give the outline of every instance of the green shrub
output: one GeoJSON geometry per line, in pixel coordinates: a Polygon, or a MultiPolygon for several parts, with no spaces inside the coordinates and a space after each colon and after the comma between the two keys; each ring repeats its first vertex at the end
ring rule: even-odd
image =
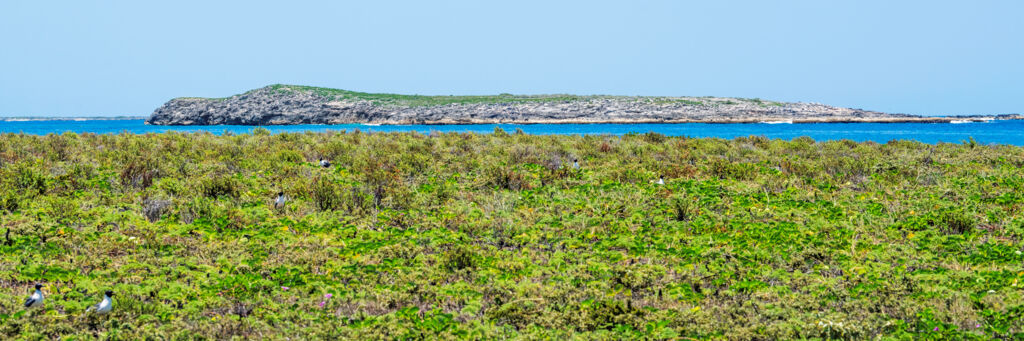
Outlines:
{"type": "Polygon", "coordinates": [[[295,151],[291,150],[282,150],[277,152],[276,159],[281,162],[294,163],[300,163],[305,161],[304,157],[299,153],[295,151]]]}
{"type": "Polygon", "coordinates": [[[271,131],[263,127],[258,127],[253,129],[252,134],[255,136],[267,136],[271,135],[271,131]]]}
{"type": "Polygon", "coordinates": [[[642,135],[644,141],[650,143],[659,144],[663,143],[667,140],[667,136],[663,134],[654,132],[649,132],[642,135]]]}
{"type": "Polygon", "coordinates": [[[466,269],[470,269],[474,267],[476,263],[476,254],[468,248],[470,247],[460,245],[453,248],[444,253],[442,263],[445,269],[452,271],[456,271],[466,269]]]}
{"type": "Polygon", "coordinates": [[[486,185],[490,187],[496,187],[501,189],[517,191],[531,188],[532,187],[526,175],[512,167],[504,165],[492,165],[494,166],[488,167],[485,175],[486,179],[486,185]]]}
{"type": "Polygon", "coordinates": [[[10,178],[13,180],[13,184],[20,190],[30,194],[30,195],[46,193],[48,180],[47,177],[29,166],[22,164],[18,164],[13,169],[13,176],[10,178]]]}
{"type": "Polygon", "coordinates": [[[210,198],[227,197],[236,198],[239,194],[239,189],[240,185],[237,180],[229,176],[217,175],[202,179],[201,188],[203,195],[210,198]]]}
{"type": "Polygon", "coordinates": [[[18,210],[20,206],[20,199],[16,191],[6,188],[6,184],[0,183],[0,213],[5,212],[13,212],[18,210]]]}
{"type": "Polygon", "coordinates": [[[695,202],[690,198],[677,198],[672,200],[672,206],[673,216],[676,221],[685,222],[690,221],[698,212],[695,202]]]}
{"type": "Polygon", "coordinates": [[[941,213],[938,219],[939,228],[946,234],[962,234],[971,232],[975,228],[976,224],[973,218],[961,211],[948,211],[941,213]]]}
{"type": "Polygon", "coordinates": [[[127,188],[143,189],[152,185],[154,178],[158,173],[158,170],[152,168],[153,163],[151,160],[139,159],[134,159],[124,167],[120,174],[121,185],[127,188]]]}
{"type": "Polygon", "coordinates": [[[314,179],[311,186],[312,190],[312,196],[313,202],[316,208],[321,211],[328,211],[337,209],[341,207],[343,203],[341,191],[341,188],[333,182],[319,177],[314,179]]]}

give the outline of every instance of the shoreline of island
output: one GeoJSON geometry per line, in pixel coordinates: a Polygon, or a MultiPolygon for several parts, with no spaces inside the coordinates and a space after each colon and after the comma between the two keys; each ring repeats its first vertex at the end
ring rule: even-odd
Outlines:
{"type": "Polygon", "coordinates": [[[279,123],[269,122],[262,124],[152,124],[147,121],[146,125],[171,126],[250,126],[254,127],[265,126],[325,125],[397,126],[423,125],[427,126],[466,125],[534,125],[547,124],[551,125],[610,124],[691,124],[695,123],[710,124],[810,124],[833,123],[847,124],[870,123],[895,124],[904,123],[953,124],[962,123],[984,123],[993,121],[1014,120],[1024,120],[1024,115],[963,116],[917,117],[888,118],[884,119],[874,118],[858,119],[854,118],[838,119],[803,119],[781,120],[756,120],[752,119],[726,120],[585,120],[576,119],[564,120],[493,121],[489,120],[476,120],[460,121],[452,120],[428,121],[354,122],[300,123],[279,123]]]}
{"type": "MultiPolygon", "coordinates": [[[[256,125],[236,124],[154,124],[160,126],[288,126],[299,125],[362,125],[367,126],[452,125],[530,125],[547,124],[556,125],[563,124],[568,125],[591,124],[690,124],[694,123],[713,124],[782,124],[861,123],[936,123],[943,124],[954,123],[984,123],[993,121],[1012,120],[1024,120],[1024,115],[1016,114],[1007,115],[947,116],[932,116],[887,118],[811,119],[765,120],[748,119],[726,120],[693,120],[689,119],[671,120],[597,120],[575,119],[549,120],[501,121],[489,120],[466,120],[462,121],[452,120],[427,121],[353,122],[307,123],[269,123],[256,125]]],[[[145,125],[154,125],[147,121],[147,117],[135,116],[117,117],[30,117],[0,118],[0,122],[12,122],[107,121],[130,120],[143,120],[145,125]]]]}

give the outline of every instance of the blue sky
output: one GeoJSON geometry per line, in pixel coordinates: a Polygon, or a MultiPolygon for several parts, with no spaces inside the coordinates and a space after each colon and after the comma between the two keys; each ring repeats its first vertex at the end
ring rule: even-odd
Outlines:
{"type": "Polygon", "coordinates": [[[273,83],[313,85],[362,91],[419,94],[571,93],[576,94],[733,96],[820,103],[884,111],[923,114],[1024,113],[1024,2],[1016,1],[514,1],[359,1],[6,1],[0,2],[0,116],[49,116],[146,115],[170,98],[182,96],[223,97],[273,83]]]}

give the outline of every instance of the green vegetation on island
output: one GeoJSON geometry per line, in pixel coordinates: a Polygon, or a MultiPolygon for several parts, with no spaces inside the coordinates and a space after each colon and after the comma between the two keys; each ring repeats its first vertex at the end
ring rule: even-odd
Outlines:
{"type": "Polygon", "coordinates": [[[465,95],[437,96],[392,94],[384,93],[368,93],[320,87],[276,84],[269,87],[275,91],[286,92],[310,92],[322,97],[330,98],[334,100],[363,100],[378,105],[409,107],[436,106],[455,104],[490,104],[536,102],[551,102],[574,101],[601,98],[612,98],[616,96],[582,96],[562,94],[550,95],[515,95],[509,94],[469,96],[465,95]]]}
{"type": "Polygon", "coordinates": [[[219,136],[200,133],[126,134],[0,135],[0,339],[89,338],[119,339],[340,338],[367,339],[957,339],[1024,338],[1024,147],[960,144],[817,142],[805,137],[789,141],[752,137],[732,140],[664,137],[653,133],[622,136],[534,136],[521,134],[315,133],[273,134],[258,128],[251,134],[219,136]],[[44,284],[45,306],[28,311],[21,306],[36,282],[44,284]],[[114,290],[112,313],[100,316],[84,311],[102,299],[104,290],[114,290]],[[288,200],[281,208],[274,207],[278,191],[288,200]],[[328,169],[315,163],[321,156],[333,162],[328,169]]]}
{"type": "Polygon", "coordinates": [[[498,104],[536,102],[555,102],[572,101],[603,98],[627,98],[623,96],[601,96],[597,95],[583,96],[563,94],[545,95],[516,95],[510,94],[488,95],[450,95],[446,96],[438,95],[410,95],[383,93],[370,93],[322,87],[296,85],[274,84],[263,88],[251,90],[243,94],[226,97],[215,98],[193,97],[182,97],[178,99],[196,99],[222,101],[237,96],[242,96],[259,91],[268,90],[272,93],[282,94],[301,93],[310,93],[331,100],[367,101],[375,105],[409,107],[439,106],[454,104],[498,104]]]}
{"type": "Polygon", "coordinates": [[[784,106],[781,102],[765,101],[758,98],[751,99],[739,98],[693,97],[637,96],[589,95],[554,94],[544,95],[515,95],[511,94],[485,95],[409,95],[385,93],[370,93],[331,88],[299,85],[274,84],[260,89],[255,89],[243,94],[219,98],[181,97],[186,99],[225,100],[235,96],[241,96],[268,88],[273,93],[287,94],[292,93],[309,93],[332,100],[367,101],[375,105],[406,107],[417,107],[472,104],[499,104],[583,101],[597,99],[611,99],[649,101],[658,104],[680,104],[693,106],[727,104],[732,105],[737,103],[733,100],[747,102],[761,106],[784,106]]]}

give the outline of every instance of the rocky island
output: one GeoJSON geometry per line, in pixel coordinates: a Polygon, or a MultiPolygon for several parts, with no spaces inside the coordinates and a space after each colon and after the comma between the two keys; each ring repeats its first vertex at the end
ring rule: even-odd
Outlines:
{"type": "Polygon", "coordinates": [[[684,123],[688,122],[729,123],[779,122],[792,123],[833,122],[947,122],[963,118],[916,116],[837,107],[813,103],[790,103],[753,99],[712,97],[666,97],[543,95],[445,96],[402,95],[365,93],[335,89],[292,85],[273,85],[224,98],[175,98],[156,109],[146,122],[155,125],[281,125],[304,124],[470,124],[514,123],[521,124],[554,123],[684,123]]]}

